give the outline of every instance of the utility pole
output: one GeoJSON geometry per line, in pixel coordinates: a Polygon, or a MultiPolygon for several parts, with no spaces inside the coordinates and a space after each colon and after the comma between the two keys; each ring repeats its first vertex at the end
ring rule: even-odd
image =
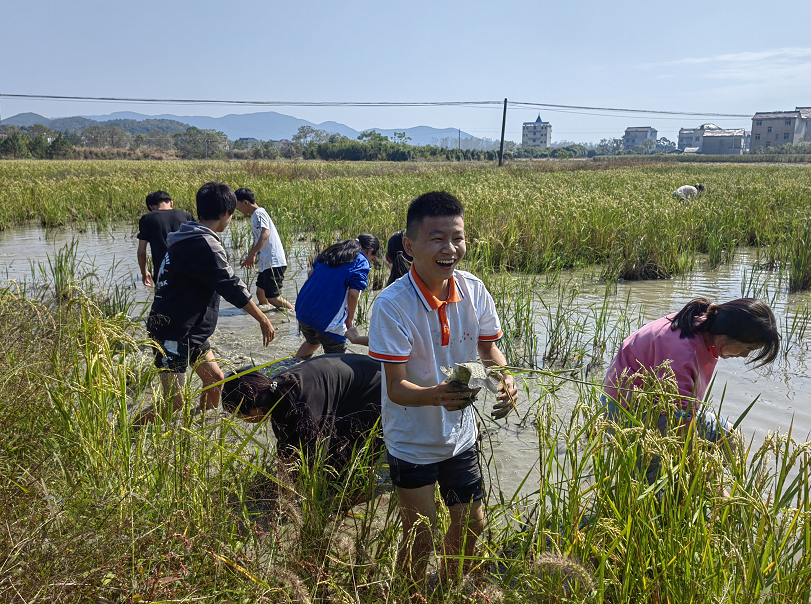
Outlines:
{"type": "Polygon", "coordinates": [[[462,130],[458,129],[458,146],[461,151],[461,131],[462,130]]]}
{"type": "Polygon", "coordinates": [[[503,118],[501,136],[501,141],[500,146],[498,167],[502,166],[503,160],[503,156],[504,142],[506,121],[507,103],[507,98],[504,99],[503,118]]]}

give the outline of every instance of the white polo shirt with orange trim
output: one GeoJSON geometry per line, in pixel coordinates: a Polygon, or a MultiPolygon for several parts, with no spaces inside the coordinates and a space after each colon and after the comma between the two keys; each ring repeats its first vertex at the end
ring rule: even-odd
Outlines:
{"type": "MultiPolygon", "coordinates": [[[[441,367],[454,368],[456,364],[476,360],[478,341],[498,341],[503,335],[493,300],[482,281],[468,272],[455,270],[447,301],[440,301],[427,289],[413,269],[385,289],[375,300],[369,331],[369,355],[385,364],[406,363],[406,379],[417,385],[427,387],[435,386],[446,379],[441,367]]],[[[477,436],[474,410],[450,411],[438,406],[408,407],[399,405],[389,400],[385,378],[382,385],[382,423],[385,443],[390,454],[409,463],[426,464],[447,460],[463,452],[474,444],[477,436]]]]}

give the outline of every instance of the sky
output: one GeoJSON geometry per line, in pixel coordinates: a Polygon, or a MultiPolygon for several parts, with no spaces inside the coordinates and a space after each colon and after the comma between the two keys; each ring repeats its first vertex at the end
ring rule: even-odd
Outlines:
{"type": "MultiPolygon", "coordinates": [[[[554,2],[509,1],[501,2],[418,0],[402,3],[371,1],[335,2],[300,0],[293,2],[246,0],[216,1],[0,0],[0,94],[276,101],[460,101],[503,100],[564,105],[739,114],[811,106],[811,40],[806,1],[785,0],[776,7],[748,0],[685,0],[670,3],[631,0],[554,2]]],[[[358,129],[425,126],[459,128],[478,137],[499,138],[502,108],[416,107],[401,108],[273,107],[275,111],[316,122],[334,120],[358,129]]],[[[751,127],[751,119],[609,113],[591,110],[555,110],[539,109],[543,120],[551,122],[553,140],[592,141],[621,136],[627,126],[653,126],[663,136],[675,141],[678,129],[711,122],[723,127],[751,127]]],[[[29,111],[52,117],[96,115],[128,110],[147,114],[212,115],[261,111],[262,107],[23,100],[0,98],[2,118],[29,111]]],[[[510,108],[507,117],[507,139],[520,141],[521,123],[535,120],[539,110],[510,108]]]]}

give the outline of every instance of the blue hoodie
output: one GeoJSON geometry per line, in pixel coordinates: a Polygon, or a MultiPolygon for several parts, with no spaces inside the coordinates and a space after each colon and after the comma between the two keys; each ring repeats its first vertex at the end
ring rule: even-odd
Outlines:
{"type": "Polygon", "coordinates": [[[346,328],[345,323],[348,314],[347,297],[349,288],[362,291],[366,288],[370,265],[363,253],[359,253],[355,260],[337,267],[330,267],[318,261],[313,264],[313,273],[304,284],[297,297],[295,306],[297,320],[339,341],[345,341],[346,328]]]}

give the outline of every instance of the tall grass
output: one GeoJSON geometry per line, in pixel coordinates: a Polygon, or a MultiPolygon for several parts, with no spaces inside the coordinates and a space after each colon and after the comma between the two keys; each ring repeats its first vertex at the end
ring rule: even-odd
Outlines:
{"type": "MultiPolygon", "coordinates": [[[[800,247],[790,252],[785,235],[796,232],[806,219],[811,172],[794,166],[664,164],[614,167],[609,163],[550,164],[546,162],[512,165],[504,169],[467,165],[240,162],[13,162],[0,162],[4,186],[0,192],[0,229],[32,219],[48,226],[124,220],[134,222],[144,211],[145,194],[158,188],[171,192],[178,207],[194,212],[195,190],[206,180],[219,179],[232,185],[253,188],[260,203],[268,208],[287,247],[302,237],[322,245],[368,230],[384,237],[404,226],[407,203],[412,197],[431,189],[448,189],[465,203],[470,254],[491,267],[539,272],[603,263],[606,278],[664,278],[693,269],[697,254],[707,254],[711,267],[730,260],[737,245],[774,246],[780,253],[779,261],[805,266],[800,247]],[[707,194],[688,205],[676,204],[669,194],[679,185],[699,181],[707,183],[707,194]]],[[[804,277],[793,280],[802,288],[804,277]]]]}
{"type": "MultiPolygon", "coordinates": [[[[191,413],[135,431],[129,420],[138,407],[155,403],[156,377],[149,350],[126,315],[99,302],[104,297],[69,284],[84,273],[70,245],[44,269],[42,283],[23,294],[12,286],[0,288],[0,470],[0,596],[3,601],[230,602],[421,602],[394,568],[400,529],[396,497],[380,490],[384,467],[369,438],[356,449],[347,468],[333,469],[321,448],[291,468],[278,463],[266,424],[251,425],[211,412],[204,418],[191,413]]],[[[514,359],[523,359],[527,423],[534,427],[539,463],[522,468],[524,483],[512,493],[500,486],[491,435],[496,426],[481,410],[483,470],[488,479],[486,528],[476,553],[472,582],[446,589],[438,602],[801,602],[811,597],[810,445],[792,434],[771,433],[760,448],[703,442],[694,432],[670,428],[663,438],[650,422],[675,396],[674,381],[648,376],[639,404],[617,425],[599,414],[599,381],[588,370],[641,321],[627,300],[614,304],[612,282],[576,313],[571,302],[578,293],[555,272],[544,277],[494,273],[483,275],[493,289],[514,359]],[[641,470],[655,454],[662,459],[662,478],[650,486],[641,470]],[[576,393],[575,410],[563,411],[562,390],[576,393]]],[[[781,327],[794,347],[804,344],[809,312],[802,308],[781,327]]],[[[190,409],[200,396],[191,380],[183,394],[190,409]]],[[[447,527],[449,513],[440,500],[439,529],[447,527]]]]}

